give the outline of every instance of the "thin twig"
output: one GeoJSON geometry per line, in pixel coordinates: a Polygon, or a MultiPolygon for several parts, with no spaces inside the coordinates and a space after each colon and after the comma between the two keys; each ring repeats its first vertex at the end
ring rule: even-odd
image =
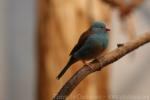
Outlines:
{"type": "Polygon", "coordinates": [[[96,71],[99,71],[107,65],[108,65],[118,60],[122,57],[134,50],[143,45],[149,42],[150,42],[150,33],[147,33],[142,36],[136,39],[126,43],[124,43],[124,45],[108,53],[101,57],[100,58],[99,60],[95,60],[90,63],[91,66],[87,66],[85,65],[75,73],[61,89],[58,93],[54,98],[54,100],[65,100],[76,87],[85,77],[92,73],[96,71]]]}

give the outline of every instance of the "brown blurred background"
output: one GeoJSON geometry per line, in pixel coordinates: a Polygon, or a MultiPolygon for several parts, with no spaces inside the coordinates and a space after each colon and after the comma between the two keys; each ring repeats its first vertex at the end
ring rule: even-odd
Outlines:
{"type": "MultiPolygon", "coordinates": [[[[71,50],[78,40],[82,32],[84,32],[90,25],[94,21],[103,21],[111,30],[109,35],[110,41],[108,51],[115,49],[117,47],[117,43],[122,43],[131,40],[149,30],[150,24],[150,0],[1,0],[0,3],[0,64],[0,100],[51,100],[65,83],[83,64],[80,62],[74,64],[60,80],[56,80],[57,75],[67,62],[71,50]]],[[[110,65],[102,70],[91,75],[81,82],[77,88],[71,94],[68,99],[81,100],[79,99],[88,100],[150,100],[150,77],[149,79],[150,71],[150,61],[149,63],[150,56],[149,52],[150,48],[150,44],[144,46],[133,52],[111,65],[110,65]]]]}

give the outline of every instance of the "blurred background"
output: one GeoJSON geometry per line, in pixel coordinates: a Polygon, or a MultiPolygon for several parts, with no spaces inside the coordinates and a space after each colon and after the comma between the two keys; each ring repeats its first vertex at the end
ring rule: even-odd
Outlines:
{"type": "MultiPolygon", "coordinates": [[[[77,42],[82,32],[84,32],[90,25],[94,21],[103,21],[111,30],[109,37],[110,39],[108,52],[116,48],[117,48],[117,43],[123,43],[131,40],[138,36],[150,31],[150,0],[0,0],[0,100],[51,100],[68,79],[83,65],[81,62],[75,63],[60,81],[56,80],[57,75],[67,62],[71,50],[77,42]]],[[[81,100],[79,99],[88,100],[150,100],[150,59],[150,44],[146,44],[138,49],[122,58],[118,61],[110,65],[102,70],[91,75],[81,82],[68,98],[70,100],[81,100]]]]}

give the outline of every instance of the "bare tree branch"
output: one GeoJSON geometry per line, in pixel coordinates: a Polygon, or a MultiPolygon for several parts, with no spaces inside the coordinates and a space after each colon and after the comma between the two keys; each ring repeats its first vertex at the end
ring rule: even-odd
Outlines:
{"type": "Polygon", "coordinates": [[[108,65],[118,60],[122,57],[134,50],[143,45],[149,42],[150,42],[150,32],[148,33],[147,33],[140,37],[136,39],[126,43],[114,50],[108,53],[101,57],[100,58],[99,60],[95,60],[90,63],[91,66],[87,66],[85,65],[71,77],[61,89],[58,93],[54,98],[54,100],[65,100],[76,87],[85,77],[92,73],[96,71],[99,71],[107,65],[108,65]]]}

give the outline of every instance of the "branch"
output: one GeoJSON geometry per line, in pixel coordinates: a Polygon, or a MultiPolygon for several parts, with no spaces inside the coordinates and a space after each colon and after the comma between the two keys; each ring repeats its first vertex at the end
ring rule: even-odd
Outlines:
{"type": "Polygon", "coordinates": [[[118,60],[127,54],[141,46],[149,42],[150,42],[150,32],[148,33],[147,33],[140,37],[132,41],[126,43],[121,46],[120,46],[116,49],[110,52],[99,58],[99,60],[95,60],[90,63],[91,66],[87,66],[85,65],[74,74],[62,88],[54,98],[54,100],[65,100],[76,87],[84,78],[85,80],[85,77],[92,73],[96,71],[99,71],[107,65],[108,65],[118,60]]]}

